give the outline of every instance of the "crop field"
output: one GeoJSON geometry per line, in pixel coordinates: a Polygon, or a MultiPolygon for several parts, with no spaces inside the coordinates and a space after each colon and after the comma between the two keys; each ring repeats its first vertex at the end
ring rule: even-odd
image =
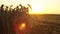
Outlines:
{"type": "Polygon", "coordinates": [[[31,29],[31,34],[60,34],[60,15],[53,14],[50,14],[46,15],[30,15],[30,18],[29,18],[32,26],[31,27],[32,31],[31,29]]]}
{"type": "MultiPolygon", "coordinates": [[[[60,34],[60,15],[56,15],[56,14],[30,14],[30,15],[25,15],[24,16],[19,14],[19,15],[17,14],[18,16],[15,15],[10,15],[10,17],[6,16],[6,15],[3,15],[2,16],[0,15],[0,26],[1,28],[0,28],[0,34],[17,34],[18,33],[20,34],[21,32],[23,33],[24,32],[24,34],[60,34]],[[21,22],[23,22],[24,21],[27,22],[28,25],[28,27],[27,27],[26,31],[24,29],[23,32],[22,31],[18,31],[19,29],[17,29],[19,24],[21,24],[21,22]],[[13,29],[15,29],[14,32],[13,29]],[[13,27],[13,26],[15,26],[13,27]],[[30,26],[30,27],[29,27],[30,26]],[[29,28],[28,27],[29,27],[29,28]],[[27,30],[28,30],[28,31],[27,30]]],[[[7,14],[8,15],[8,14],[7,14]]]]}

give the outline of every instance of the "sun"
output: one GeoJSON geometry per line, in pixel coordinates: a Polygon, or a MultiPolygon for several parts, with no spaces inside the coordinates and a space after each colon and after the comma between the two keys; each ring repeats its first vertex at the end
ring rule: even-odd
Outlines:
{"type": "Polygon", "coordinates": [[[40,12],[42,8],[41,6],[37,5],[32,5],[32,11],[35,12],[40,12]]]}
{"type": "Polygon", "coordinates": [[[32,10],[29,11],[30,14],[40,14],[41,13],[43,8],[44,8],[41,2],[40,2],[36,0],[37,1],[35,1],[31,3],[30,2],[32,10]]]}
{"type": "Polygon", "coordinates": [[[35,5],[33,4],[31,5],[32,9],[29,9],[29,13],[32,14],[40,14],[42,12],[43,6],[36,4],[35,5]]]}

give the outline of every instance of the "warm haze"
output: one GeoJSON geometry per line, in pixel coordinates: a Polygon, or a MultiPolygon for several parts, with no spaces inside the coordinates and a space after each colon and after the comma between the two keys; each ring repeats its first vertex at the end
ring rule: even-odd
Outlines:
{"type": "Polygon", "coordinates": [[[22,5],[30,4],[32,8],[32,10],[30,9],[29,13],[32,14],[60,14],[60,0],[0,0],[0,6],[1,4],[8,5],[9,6],[13,4],[14,6],[14,7],[18,5],[19,4],[24,4],[22,5]]]}

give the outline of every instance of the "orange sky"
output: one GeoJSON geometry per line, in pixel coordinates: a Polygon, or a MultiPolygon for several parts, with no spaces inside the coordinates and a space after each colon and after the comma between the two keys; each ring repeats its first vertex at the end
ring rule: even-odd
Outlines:
{"type": "Polygon", "coordinates": [[[14,7],[19,4],[20,4],[20,3],[24,5],[29,4],[32,6],[32,10],[29,11],[31,15],[32,14],[60,14],[60,0],[0,0],[0,4],[4,4],[9,6],[9,5],[13,4],[14,6],[14,7]]]}

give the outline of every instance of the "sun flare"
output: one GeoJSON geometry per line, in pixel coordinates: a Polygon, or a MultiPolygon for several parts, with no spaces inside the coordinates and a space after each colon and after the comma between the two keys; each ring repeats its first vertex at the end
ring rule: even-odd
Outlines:
{"type": "Polygon", "coordinates": [[[25,23],[21,23],[23,24],[19,25],[19,29],[22,30],[26,27],[26,24],[25,23]]]}

